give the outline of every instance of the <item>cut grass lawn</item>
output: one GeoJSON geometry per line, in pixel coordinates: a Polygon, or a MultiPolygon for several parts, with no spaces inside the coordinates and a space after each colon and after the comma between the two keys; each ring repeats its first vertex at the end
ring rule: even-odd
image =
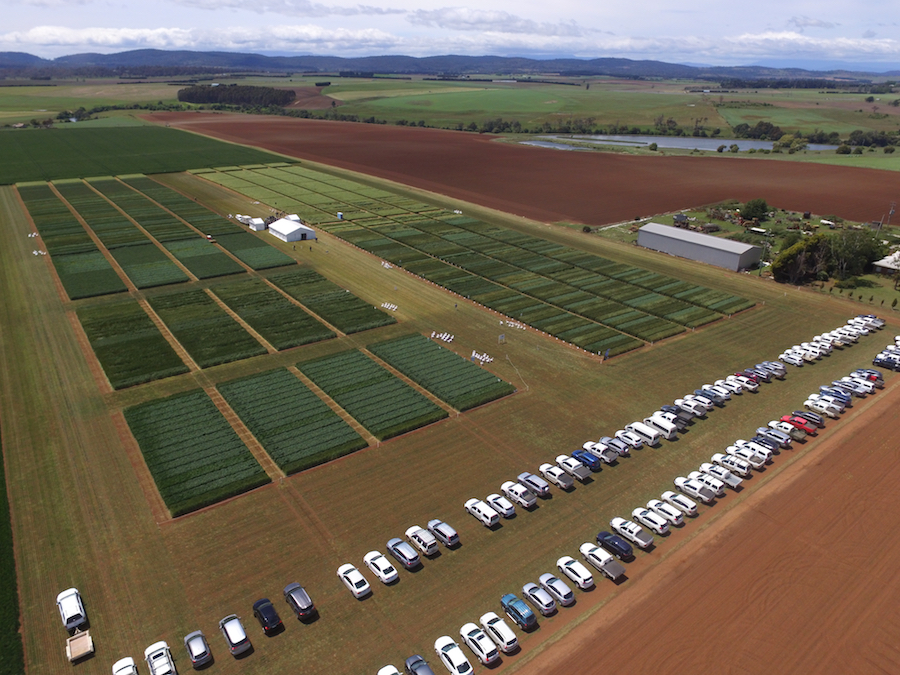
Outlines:
{"type": "Polygon", "coordinates": [[[385,369],[358,351],[353,350],[298,364],[299,369],[379,440],[387,439],[447,417],[447,412],[436,405],[385,369]]]}
{"type": "Polygon", "coordinates": [[[291,474],[317,465],[366,447],[366,441],[297,378],[285,369],[281,369],[221,384],[216,387],[285,474],[291,474]]]}
{"type": "Polygon", "coordinates": [[[127,409],[125,415],[159,491],[173,516],[184,514],[268,483],[270,479],[204,391],[196,390],[188,393],[150,402],[127,409]]]}
{"type": "Polygon", "coordinates": [[[79,308],[77,314],[92,347],[112,387],[118,389],[187,372],[187,368],[137,301],[128,301],[79,308]]]}
{"type": "Polygon", "coordinates": [[[418,334],[393,339],[367,346],[369,350],[428,391],[458,410],[462,411],[505,396],[516,391],[513,386],[424,336],[418,334]]]}
{"type": "Polygon", "coordinates": [[[288,299],[259,279],[246,279],[235,282],[216,285],[210,288],[222,301],[276,349],[281,350],[335,337],[335,333],[301,308],[292,303],[288,299]]]}
{"type": "Polygon", "coordinates": [[[203,368],[230,362],[266,353],[266,349],[249,334],[210,297],[203,290],[192,290],[183,292],[156,296],[147,299],[151,306],[198,365],[203,368]]]}

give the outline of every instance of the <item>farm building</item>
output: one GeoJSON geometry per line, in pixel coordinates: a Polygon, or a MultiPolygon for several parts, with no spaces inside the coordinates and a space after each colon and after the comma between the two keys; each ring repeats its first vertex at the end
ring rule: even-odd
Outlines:
{"type": "Polygon", "coordinates": [[[749,268],[760,261],[762,253],[761,247],[712,236],[692,231],[649,222],[638,230],[638,244],[646,248],[736,271],[749,268]]]}
{"type": "Polygon", "coordinates": [[[872,262],[874,270],[877,273],[891,276],[897,274],[900,269],[900,251],[894,251],[894,252],[882,259],[873,263],[872,262]]]}
{"type": "Polygon", "coordinates": [[[311,228],[289,217],[277,220],[269,225],[269,232],[276,237],[286,242],[292,242],[306,240],[313,240],[317,239],[315,231],[311,228]]]}

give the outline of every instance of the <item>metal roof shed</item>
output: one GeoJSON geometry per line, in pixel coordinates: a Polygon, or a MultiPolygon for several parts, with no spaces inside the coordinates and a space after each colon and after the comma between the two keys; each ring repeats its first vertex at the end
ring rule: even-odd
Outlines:
{"type": "Polygon", "coordinates": [[[306,240],[313,240],[317,239],[315,231],[311,228],[298,222],[287,219],[281,219],[274,222],[269,225],[269,233],[285,242],[292,242],[306,240]]]}
{"type": "Polygon", "coordinates": [[[762,255],[762,247],[712,236],[705,234],[655,223],[648,223],[638,230],[638,244],[646,248],[736,271],[749,268],[758,263],[762,255]]]}

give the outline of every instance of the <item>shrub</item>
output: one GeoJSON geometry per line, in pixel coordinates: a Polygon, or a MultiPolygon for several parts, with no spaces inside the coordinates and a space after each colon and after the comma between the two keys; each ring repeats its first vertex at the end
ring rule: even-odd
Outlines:
{"type": "Polygon", "coordinates": [[[841,155],[851,154],[852,150],[850,146],[846,144],[841,144],[836,150],[836,154],[843,154],[841,155]]]}
{"type": "Polygon", "coordinates": [[[891,154],[895,152],[895,147],[893,146],[885,146],[883,152],[886,154],[891,154]]]}

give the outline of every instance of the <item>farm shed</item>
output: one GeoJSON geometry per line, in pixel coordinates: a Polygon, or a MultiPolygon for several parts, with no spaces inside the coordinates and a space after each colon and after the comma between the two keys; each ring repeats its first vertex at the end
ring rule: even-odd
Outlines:
{"type": "Polygon", "coordinates": [[[895,275],[900,269],[900,251],[896,251],[880,260],[872,263],[875,272],[880,274],[889,275],[895,275]]]}
{"type": "Polygon", "coordinates": [[[313,240],[317,239],[314,229],[288,218],[284,218],[274,222],[269,225],[269,232],[276,237],[286,242],[292,242],[304,240],[313,240]]]}
{"type": "Polygon", "coordinates": [[[760,261],[762,253],[761,247],[712,236],[692,231],[649,222],[638,230],[638,244],[646,248],[736,271],[749,268],[760,261]]]}

